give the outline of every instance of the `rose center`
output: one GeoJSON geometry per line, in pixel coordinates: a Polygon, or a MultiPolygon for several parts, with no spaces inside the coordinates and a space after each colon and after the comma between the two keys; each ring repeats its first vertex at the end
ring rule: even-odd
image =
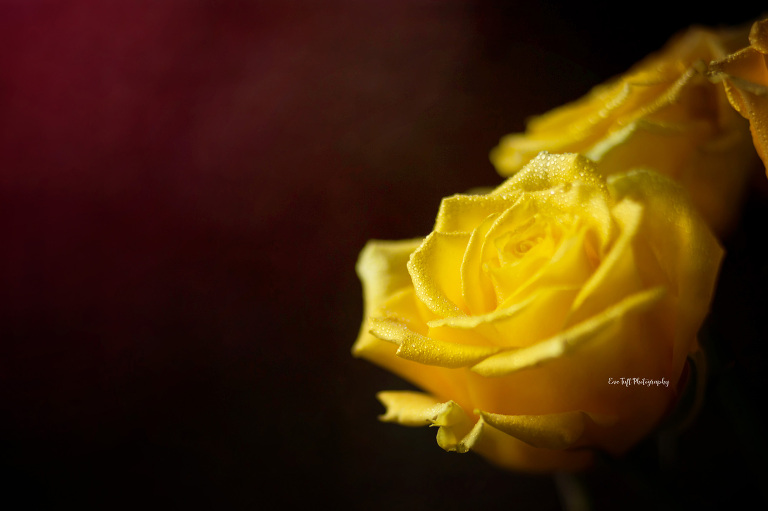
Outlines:
{"type": "Polygon", "coordinates": [[[535,249],[551,236],[551,226],[536,215],[523,225],[501,237],[498,241],[499,259],[499,263],[503,265],[508,264],[514,265],[533,252],[539,252],[535,249]]]}
{"type": "Polygon", "coordinates": [[[513,244],[512,249],[512,254],[517,257],[521,257],[531,249],[542,241],[544,237],[538,236],[531,239],[526,239],[513,244]]]}

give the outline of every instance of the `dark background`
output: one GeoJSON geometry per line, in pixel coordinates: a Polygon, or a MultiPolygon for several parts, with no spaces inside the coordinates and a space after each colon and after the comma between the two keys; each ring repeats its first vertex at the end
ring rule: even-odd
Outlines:
{"type": "MultiPolygon", "coordinates": [[[[592,86],[624,70],[692,22],[713,25],[748,22],[761,11],[747,4],[669,12],[667,4],[617,3],[588,7],[576,2],[404,1],[138,1],[0,2],[0,448],[3,498],[18,509],[76,504],[82,509],[269,509],[304,503],[342,509],[456,509],[468,507],[561,510],[554,479],[501,472],[474,455],[444,454],[435,444],[434,431],[379,423],[375,391],[408,387],[402,381],[349,353],[362,316],[361,289],[353,269],[358,253],[369,238],[398,239],[428,234],[441,197],[499,181],[486,156],[502,135],[523,129],[524,119],[582,95],[592,86]]],[[[727,242],[729,254],[706,338],[716,356],[707,404],[695,425],[679,442],[677,460],[660,472],[653,438],[619,462],[609,461],[583,478],[597,509],[722,506],[736,498],[758,499],[766,477],[764,428],[756,415],[764,389],[766,268],[762,240],[767,207],[757,185],[743,225],[727,242]]]]}

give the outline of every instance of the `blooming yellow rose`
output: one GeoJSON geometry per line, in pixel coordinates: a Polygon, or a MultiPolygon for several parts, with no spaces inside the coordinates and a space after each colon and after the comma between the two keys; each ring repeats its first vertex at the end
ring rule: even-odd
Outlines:
{"type": "Polygon", "coordinates": [[[748,178],[758,162],[750,138],[748,124],[729,105],[722,86],[712,83],[707,76],[707,63],[725,56],[732,50],[746,44],[746,29],[714,31],[703,28],[691,28],[670,41],[662,50],[645,58],[625,74],[593,89],[584,97],[530,120],[525,133],[507,135],[492,151],[490,157],[499,174],[511,176],[541,151],[580,153],[599,163],[602,174],[610,175],[642,166],[672,177],[686,188],[710,227],[719,234],[725,234],[735,221],[748,178]]]}
{"type": "Polygon", "coordinates": [[[433,231],[427,238],[402,241],[371,241],[360,254],[357,270],[364,288],[365,318],[352,352],[397,373],[426,392],[383,392],[378,396],[387,409],[382,419],[408,425],[438,425],[437,442],[448,451],[474,450],[501,466],[534,471],[581,468],[590,463],[594,448],[619,455],[648,433],[674,404],[687,356],[697,349],[696,334],[708,310],[722,254],[720,246],[677,184],[662,175],[640,170],[604,178],[597,173],[595,164],[582,156],[541,154],[514,176],[487,195],[455,195],[442,201],[433,231]]]}
{"type": "Polygon", "coordinates": [[[726,94],[732,106],[744,117],[749,120],[754,145],[768,172],[768,19],[753,24],[749,36],[750,45],[710,65],[710,71],[713,78],[724,82],[726,94]]]}

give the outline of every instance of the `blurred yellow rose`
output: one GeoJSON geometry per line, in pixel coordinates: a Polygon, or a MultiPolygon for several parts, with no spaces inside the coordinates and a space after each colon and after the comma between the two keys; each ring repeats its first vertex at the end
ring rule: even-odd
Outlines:
{"type": "Polygon", "coordinates": [[[768,19],[753,23],[749,36],[749,46],[711,64],[710,71],[713,78],[717,81],[723,81],[728,99],[733,107],[744,117],[749,120],[754,145],[768,172],[768,19]]]}
{"type": "Polygon", "coordinates": [[[602,174],[610,175],[642,166],[672,177],[685,187],[707,222],[716,233],[724,235],[737,219],[739,208],[749,177],[759,166],[750,138],[748,124],[729,105],[722,86],[711,83],[707,76],[707,62],[727,56],[729,52],[746,44],[747,34],[744,28],[718,31],[702,28],[692,28],[672,39],[661,51],[644,58],[624,75],[594,88],[584,97],[530,120],[524,133],[507,135],[491,153],[491,161],[501,175],[511,176],[541,151],[580,153],[599,163],[602,174]]]}
{"type": "Polygon", "coordinates": [[[437,442],[448,451],[474,450],[503,467],[535,471],[581,468],[589,464],[595,448],[619,455],[648,433],[674,404],[687,356],[697,349],[696,334],[708,310],[722,253],[717,241],[689,203],[679,185],[662,175],[641,170],[602,179],[593,163],[582,156],[542,154],[488,195],[457,195],[443,199],[433,231],[427,238],[402,241],[371,241],[360,254],[357,270],[364,288],[365,318],[352,352],[398,374],[426,392],[383,392],[378,396],[387,409],[382,419],[408,425],[438,425],[437,442]]]}

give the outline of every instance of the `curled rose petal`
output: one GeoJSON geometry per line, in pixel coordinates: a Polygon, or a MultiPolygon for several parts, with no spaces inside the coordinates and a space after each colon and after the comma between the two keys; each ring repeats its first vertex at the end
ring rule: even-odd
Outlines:
{"type": "Polygon", "coordinates": [[[428,425],[438,427],[437,439],[438,445],[447,451],[460,452],[467,452],[474,446],[482,432],[482,424],[479,420],[473,425],[470,419],[459,405],[452,401],[443,403],[426,394],[409,391],[391,391],[378,393],[377,397],[386,408],[386,413],[379,418],[386,422],[397,422],[402,425],[409,426],[421,426],[428,425]]]}
{"type": "Polygon", "coordinates": [[[753,23],[749,36],[750,45],[710,64],[710,75],[715,82],[723,81],[729,102],[733,108],[749,121],[750,128],[754,145],[768,173],[768,19],[753,23]]]}

